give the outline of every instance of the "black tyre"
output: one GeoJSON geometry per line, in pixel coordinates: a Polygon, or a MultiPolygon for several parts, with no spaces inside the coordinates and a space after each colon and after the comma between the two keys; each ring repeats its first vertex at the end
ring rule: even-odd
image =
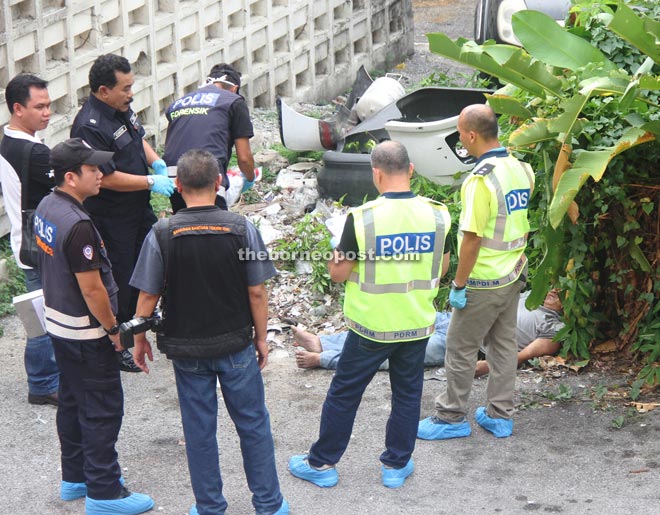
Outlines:
{"type": "Polygon", "coordinates": [[[345,153],[333,151],[328,151],[323,154],[324,168],[317,174],[317,182],[319,194],[322,198],[330,198],[336,200],[343,199],[343,205],[358,206],[378,196],[378,192],[373,184],[370,154],[354,153],[345,153]]]}

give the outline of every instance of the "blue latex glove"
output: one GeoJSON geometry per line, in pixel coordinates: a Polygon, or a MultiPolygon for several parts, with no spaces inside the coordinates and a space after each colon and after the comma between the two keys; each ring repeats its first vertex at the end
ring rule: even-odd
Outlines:
{"type": "Polygon", "coordinates": [[[154,171],[155,175],[157,175],[167,177],[168,175],[167,165],[163,159],[158,159],[151,164],[151,167],[154,171]]]}
{"type": "Polygon", "coordinates": [[[241,175],[243,179],[243,185],[241,190],[241,194],[244,193],[253,187],[255,180],[251,181],[247,180],[247,179],[243,173],[241,173],[241,175]]]}
{"type": "Polygon", "coordinates": [[[458,290],[453,288],[450,290],[449,299],[450,305],[456,309],[462,309],[466,306],[467,302],[466,293],[466,288],[458,290]]]}
{"type": "Polygon", "coordinates": [[[175,190],[175,185],[172,179],[168,177],[164,177],[160,175],[152,175],[154,182],[153,186],[151,186],[150,190],[157,193],[170,197],[175,190]]]}

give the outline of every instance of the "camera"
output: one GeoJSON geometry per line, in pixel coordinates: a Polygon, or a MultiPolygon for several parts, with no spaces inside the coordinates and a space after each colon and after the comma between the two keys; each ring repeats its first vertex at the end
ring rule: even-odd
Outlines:
{"type": "Polygon", "coordinates": [[[122,346],[126,349],[130,348],[134,346],[134,333],[141,333],[151,329],[155,332],[160,332],[162,325],[162,320],[160,316],[155,315],[150,317],[137,317],[121,324],[119,328],[120,340],[122,346]]]}

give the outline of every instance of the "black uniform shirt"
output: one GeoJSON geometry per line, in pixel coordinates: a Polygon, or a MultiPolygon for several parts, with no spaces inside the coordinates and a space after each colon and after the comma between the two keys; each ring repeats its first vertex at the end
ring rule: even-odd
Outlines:
{"type": "MultiPolygon", "coordinates": [[[[124,112],[118,111],[91,94],[73,121],[70,137],[80,137],[95,149],[114,152],[113,158],[108,164],[99,167],[105,175],[112,173],[116,170],[127,173],[144,176],[148,174],[148,165],[143,145],[144,130],[139,121],[136,113],[131,110],[124,112]]],[[[150,192],[146,190],[131,192],[120,192],[102,189],[98,196],[87,198],[84,205],[90,213],[96,216],[107,216],[112,213],[119,215],[127,215],[149,205],[150,192]]]]}
{"type": "Polygon", "coordinates": [[[183,153],[191,149],[201,149],[209,151],[218,161],[221,171],[225,173],[231,156],[235,138],[251,138],[254,134],[253,127],[246,102],[240,95],[209,85],[186,95],[171,104],[165,113],[169,123],[163,160],[169,165],[174,165],[183,153]]]}

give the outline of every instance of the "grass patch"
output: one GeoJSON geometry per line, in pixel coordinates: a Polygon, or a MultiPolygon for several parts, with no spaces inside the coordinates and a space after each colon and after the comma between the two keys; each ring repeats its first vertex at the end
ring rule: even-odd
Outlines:
{"type": "Polygon", "coordinates": [[[302,160],[309,161],[307,160],[317,161],[321,161],[324,151],[307,151],[299,152],[291,150],[287,148],[281,144],[275,144],[271,146],[271,149],[279,153],[280,155],[288,160],[290,164],[296,163],[302,160]]]}
{"type": "Polygon", "coordinates": [[[13,297],[21,294],[26,293],[24,274],[17,264],[15,260],[11,249],[9,235],[0,238],[0,259],[6,259],[8,274],[8,280],[0,283],[0,316],[16,313],[12,301],[13,297]]]}

